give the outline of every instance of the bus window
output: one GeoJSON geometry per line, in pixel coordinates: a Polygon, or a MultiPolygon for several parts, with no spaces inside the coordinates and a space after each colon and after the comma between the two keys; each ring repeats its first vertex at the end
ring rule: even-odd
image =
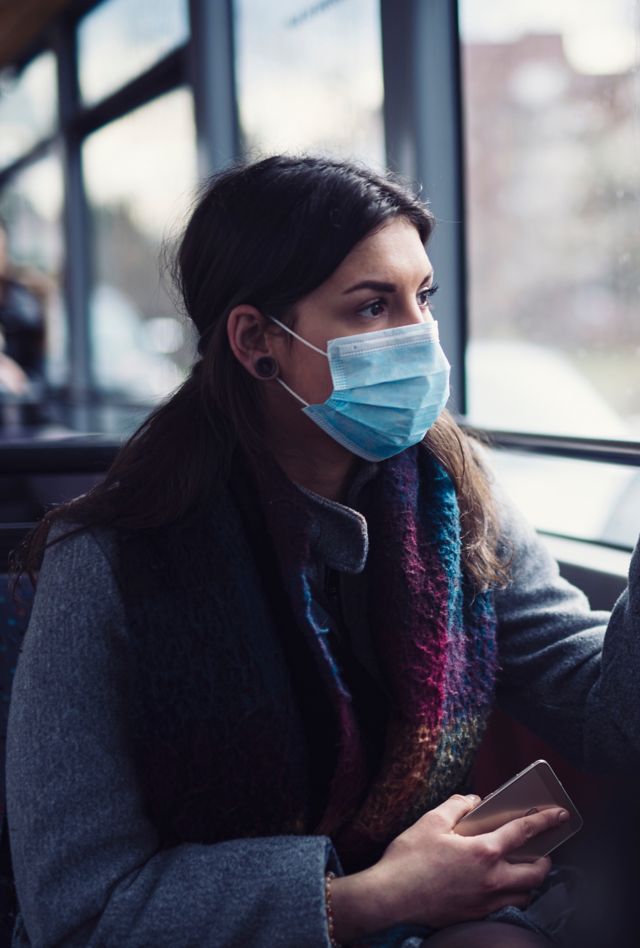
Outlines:
{"type": "Polygon", "coordinates": [[[102,415],[101,430],[123,430],[138,422],[148,406],[175,389],[185,377],[194,354],[190,330],[180,318],[161,272],[161,245],[182,227],[184,214],[196,180],[196,155],[191,92],[182,87],[103,127],[86,140],[83,151],[85,177],[92,227],[93,248],[90,299],[90,328],[93,382],[98,392],[115,403],[110,412],[102,415]],[[119,409],[115,402],[125,403],[119,409]]]}
{"type": "Polygon", "coordinates": [[[470,292],[469,415],[472,421],[489,427],[634,440],[640,439],[640,386],[638,380],[640,325],[637,315],[640,274],[637,222],[640,205],[640,162],[638,158],[638,68],[640,60],[634,5],[600,0],[585,4],[514,4],[504,0],[460,0],[466,159],[467,220],[470,292]]]}
{"type": "Polygon", "coordinates": [[[382,117],[383,85],[379,6],[374,0],[351,0],[347,3],[300,4],[299,0],[280,0],[276,3],[265,3],[260,0],[235,0],[238,101],[245,149],[250,153],[288,151],[322,151],[346,157],[356,157],[374,166],[384,165],[384,131],[382,117]]]}

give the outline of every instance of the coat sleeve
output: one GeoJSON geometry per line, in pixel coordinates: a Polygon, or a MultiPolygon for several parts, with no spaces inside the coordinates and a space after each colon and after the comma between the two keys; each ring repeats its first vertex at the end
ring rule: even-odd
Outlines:
{"type": "Polygon", "coordinates": [[[84,532],[49,548],[44,559],[32,615],[15,675],[10,708],[7,748],[7,815],[20,914],[13,945],[118,948],[201,946],[242,946],[296,948],[329,946],[324,897],[325,870],[342,871],[327,836],[252,838],[210,845],[186,844],[161,851],[155,830],[145,813],[128,746],[124,701],[126,634],[122,604],[102,540],[84,532]]]}
{"type": "Polygon", "coordinates": [[[640,542],[631,559],[627,588],[610,613],[592,611],[584,594],[561,577],[558,566],[545,544],[500,488],[496,488],[503,536],[512,547],[511,581],[507,588],[496,592],[496,602],[501,669],[496,696],[502,706],[583,769],[597,772],[640,773],[640,542]]]}

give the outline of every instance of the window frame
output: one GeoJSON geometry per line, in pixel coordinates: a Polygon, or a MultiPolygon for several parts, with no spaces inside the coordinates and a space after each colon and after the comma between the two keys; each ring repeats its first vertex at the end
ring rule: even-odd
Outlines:
{"type": "Polygon", "coordinates": [[[464,356],[467,340],[467,298],[463,143],[457,3],[450,0],[402,0],[380,0],[384,87],[384,120],[388,166],[411,181],[420,182],[425,199],[435,196],[436,227],[428,250],[440,285],[435,314],[440,310],[448,315],[439,324],[440,338],[452,362],[450,408],[458,415],[464,415],[466,407],[466,384],[464,370],[464,356]]]}
{"type": "Polygon", "coordinates": [[[20,72],[44,51],[53,51],[57,66],[57,128],[0,171],[0,192],[24,169],[57,148],[62,158],[64,196],[62,225],[65,249],[63,279],[68,321],[68,384],[55,391],[55,401],[61,421],[81,430],[92,427],[92,422],[103,405],[129,407],[125,400],[102,395],[96,388],[91,371],[89,327],[89,299],[92,275],[89,209],[82,171],[82,148],[87,136],[159,97],[185,85],[193,92],[199,177],[205,177],[240,157],[240,144],[233,56],[233,0],[221,0],[212,5],[206,0],[189,0],[189,39],[123,85],[91,105],[83,104],[79,87],[77,33],[79,22],[104,0],[76,0],[53,21],[15,64],[20,72]]]}

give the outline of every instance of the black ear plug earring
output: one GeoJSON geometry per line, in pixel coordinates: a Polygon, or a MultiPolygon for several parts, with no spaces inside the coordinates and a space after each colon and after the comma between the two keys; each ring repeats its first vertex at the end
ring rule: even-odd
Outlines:
{"type": "Polygon", "coordinates": [[[273,357],[267,356],[263,356],[258,359],[255,364],[255,370],[260,377],[261,378],[266,380],[273,379],[278,375],[279,369],[277,362],[273,357]]]}

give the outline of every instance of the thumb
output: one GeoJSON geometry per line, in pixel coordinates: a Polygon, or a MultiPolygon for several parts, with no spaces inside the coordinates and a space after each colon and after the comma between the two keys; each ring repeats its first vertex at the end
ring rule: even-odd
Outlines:
{"type": "Polygon", "coordinates": [[[431,811],[435,816],[436,814],[447,824],[447,828],[452,829],[461,818],[467,813],[476,807],[482,801],[479,796],[472,794],[465,795],[455,794],[447,800],[431,811]]]}

